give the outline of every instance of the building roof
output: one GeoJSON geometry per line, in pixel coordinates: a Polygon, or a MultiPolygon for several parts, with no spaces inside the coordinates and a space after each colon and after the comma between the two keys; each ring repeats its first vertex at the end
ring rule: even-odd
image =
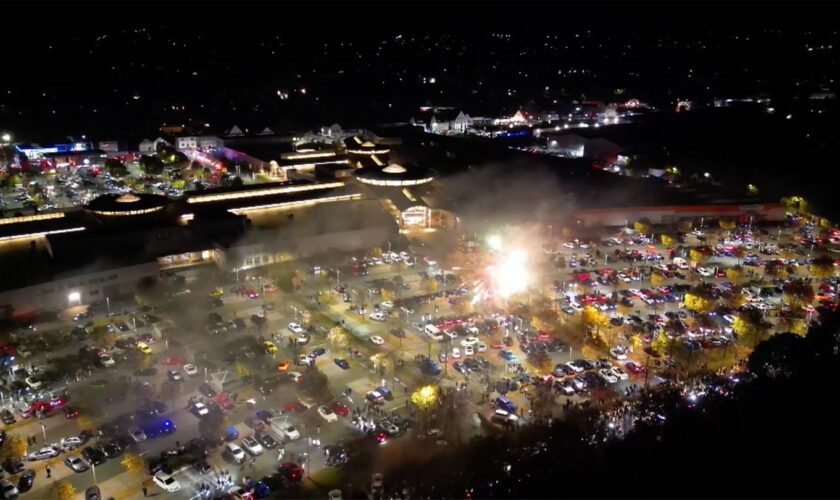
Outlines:
{"type": "Polygon", "coordinates": [[[162,209],[165,205],[169,203],[169,199],[164,196],[152,194],[140,193],[127,193],[125,194],[104,194],[90,201],[86,207],[89,210],[100,214],[115,213],[144,212],[162,209]]]}
{"type": "Polygon", "coordinates": [[[378,157],[374,155],[370,158],[375,161],[373,165],[369,164],[355,171],[354,175],[361,183],[385,186],[402,186],[422,184],[430,182],[434,179],[434,172],[428,168],[410,164],[403,165],[394,163],[387,164],[377,161],[378,157]]]}

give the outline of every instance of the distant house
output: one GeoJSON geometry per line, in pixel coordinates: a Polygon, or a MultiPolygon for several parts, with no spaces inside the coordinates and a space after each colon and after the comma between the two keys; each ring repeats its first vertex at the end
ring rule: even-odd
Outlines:
{"type": "Polygon", "coordinates": [[[461,133],[465,133],[467,129],[472,123],[470,116],[463,112],[452,108],[422,108],[423,114],[419,121],[414,118],[411,119],[410,123],[415,126],[422,126],[426,132],[439,134],[448,132],[461,133]]]}
{"type": "Polygon", "coordinates": [[[157,150],[157,144],[162,143],[168,145],[172,145],[167,141],[159,136],[158,138],[154,140],[144,139],[140,144],[138,149],[140,153],[145,154],[154,154],[157,150]]]}
{"type": "Polygon", "coordinates": [[[215,149],[223,146],[222,140],[214,136],[183,136],[176,139],[176,148],[180,151],[193,151],[199,149],[215,149]]]}
{"type": "Polygon", "coordinates": [[[245,135],[241,129],[236,125],[235,125],[225,132],[224,136],[229,137],[242,137],[245,135]]]}

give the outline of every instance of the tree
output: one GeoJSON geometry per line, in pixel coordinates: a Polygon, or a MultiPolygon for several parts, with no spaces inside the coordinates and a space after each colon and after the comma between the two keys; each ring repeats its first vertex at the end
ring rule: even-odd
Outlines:
{"type": "Polygon", "coordinates": [[[738,281],[743,277],[744,271],[743,267],[739,266],[734,266],[736,267],[726,268],[725,272],[727,279],[733,282],[738,281]]]}
{"type": "Polygon", "coordinates": [[[59,500],[73,500],[75,497],[75,486],[71,483],[67,481],[58,481],[53,484],[52,489],[54,490],[59,500]]]}
{"type": "Polygon", "coordinates": [[[783,288],[783,298],[794,310],[810,304],[815,300],[815,293],[812,286],[807,282],[803,280],[794,280],[787,284],[783,288]]]}
{"type": "Polygon", "coordinates": [[[684,295],[684,304],[686,308],[698,313],[705,313],[710,311],[714,308],[715,304],[714,296],[709,288],[702,285],[700,285],[695,287],[684,295]]]}
{"type": "Polygon", "coordinates": [[[765,273],[771,276],[781,277],[785,277],[787,274],[787,266],[782,261],[777,260],[769,262],[765,265],[765,273]]]}
{"type": "Polygon", "coordinates": [[[836,271],[834,259],[826,255],[822,255],[814,259],[810,267],[810,273],[819,278],[826,278],[833,277],[836,271]]]}
{"type": "Polygon", "coordinates": [[[532,326],[539,331],[552,332],[555,327],[557,319],[557,314],[553,309],[545,308],[536,312],[531,319],[532,326]]]}
{"type": "Polygon", "coordinates": [[[589,328],[598,329],[609,326],[609,317],[591,305],[588,305],[583,308],[582,315],[582,321],[584,326],[589,328]]]}
{"type": "Polygon", "coordinates": [[[673,246],[675,242],[674,238],[668,235],[662,234],[660,237],[661,242],[663,246],[669,247],[673,246]]]}
{"type": "Polygon", "coordinates": [[[6,440],[0,448],[0,461],[4,462],[20,460],[26,453],[28,445],[24,438],[18,434],[9,434],[6,440]]]}
{"type": "Polygon", "coordinates": [[[553,372],[553,363],[551,358],[546,351],[534,350],[528,357],[531,364],[542,374],[549,374],[553,372]]]}
{"type": "Polygon", "coordinates": [[[147,174],[152,175],[160,175],[164,170],[164,166],[163,162],[157,156],[142,155],[139,161],[140,168],[147,174]]]}
{"type": "Polygon", "coordinates": [[[737,338],[750,347],[754,347],[767,338],[770,330],[770,323],[765,321],[760,311],[756,310],[749,310],[738,314],[733,323],[733,330],[737,338]]]}
{"type": "Polygon", "coordinates": [[[661,356],[666,354],[669,349],[671,345],[671,340],[666,333],[660,331],[656,335],[652,341],[650,346],[652,350],[661,356]]]}
{"type": "Polygon", "coordinates": [[[121,463],[128,472],[140,475],[145,475],[147,471],[147,465],[143,456],[132,452],[126,452],[121,460],[121,463]]]}
{"type": "Polygon", "coordinates": [[[739,287],[734,289],[727,299],[730,306],[737,309],[744,305],[746,302],[747,297],[742,288],[739,287]]]}
{"type": "Polygon", "coordinates": [[[427,278],[423,278],[420,284],[422,289],[424,293],[429,294],[434,293],[437,289],[438,285],[436,280],[432,278],[428,277],[427,278]]]}
{"type": "Polygon", "coordinates": [[[735,229],[736,225],[735,221],[730,219],[720,219],[719,222],[719,227],[724,230],[731,230],[735,229]]]}
{"type": "Polygon", "coordinates": [[[332,345],[339,349],[345,349],[349,348],[350,343],[350,339],[349,334],[346,329],[340,326],[336,326],[329,330],[328,339],[332,345]]]}
{"type": "Polygon", "coordinates": [[[630,345],[632,349],[632,352],[641,352],[644,346],[644,342],[640,335],[636,334],[631,336],[629,340],[630,345]]]}
{"type": "Polygon", "coordinates": [[[326,374],[325,374],[314,365],[310,365],[304,372],[299,382],[301,392],[305,393],[317,400],[331,397],[329,386],[329,380],[326,374]]]}
{"type": "Polygon", "coordinates": [[[788,331],[795,334],[803,336],[807,334],[809,329],[808,324],[806,320],[802,318],[792,318],[790,321],[788,331]]]}
{"type": "Polygon", "coordinates": [[[646,234],[650,232],[650,224],[644,221],[640,220],[635,222],[634,223],[634,227],[635,231],[642,234],[646,234]]]}
{"type": "Polygon", "coordinates": [[[652,272],[650,276],[650,282],[652,286],[656,287],[661,286],[665,281],[665,277],[660,274],[656,272],[652,272]]]}
{"type": "Polygon", "coordinates": [[[129,172],[125,164],[116,158],[106,158],[104,165],[106,171],[115,177],[123,177],[128,176],[129,172]]]}
{"type": "Polygon", "coordinates": [[[679,231],[683,232],[687,232],[691,231],[693,227],[693,223],[689,220],[683,220],[678,223],[678,227],[679,231]]]}
{"type": "Polygon", "coordinates": [[[689,256],[692,261],[699,262],[703,261],[705,258],[705,254],[700,251],[700,250],[693,248],[689,250],[689,256]]]}

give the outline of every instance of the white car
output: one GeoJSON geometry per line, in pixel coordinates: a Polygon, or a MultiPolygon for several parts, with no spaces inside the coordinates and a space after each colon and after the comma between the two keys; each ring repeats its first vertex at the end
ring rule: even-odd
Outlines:
{"type": "Polygon", "coordinates": [[[243,449],[237,445],[233,443],[227,443],[223,452],[223,455],[238,464],[244,463],[246,459],[245,453],[243,449]]]}
{"type": "Polygon", "coordinates": [[[622,346],[616,346],[610,349],[610,354],[614,359],[619,360],[627,360],[626,348],[622,346]]]}
{"type": "Polygon", "coordinates": [[[25,382],[31,389],[36,390],[40,389],[43,385],[42,381],[35,377],[29,377],[25,379],[25,382]]]}
{"type": "Polygon", "coordinates": [[[618,382],[618,377],[616,377],[610,369],[603,368],[598,371],[598,373],[604,381],[608,383],[613,384],[618,382]]]}
{"type": "Polygon", "coordinates": [[[287,375],[292,381],[296,383],[299,382],[302,377],[302,373],[295,371],[291,371],[287,373],[287,375]]]}
{"type": "Polygon", "coordinates": [[[410,258],[410,255],[405,251],[401,251],[399,254],[400,258],[403,260],[410,258]]]}
{"type": "Polygon", "coordinates": [[[209,414],[209,410],[206,405],[200,402],[196,402],[192,407],[192,411],[196,416],[201,417],[205,416],[209,414]]]}
{"type": "Polygon", "coordinates": [[[186,374],[190,376],[195,376],[198,374],[198,370],[196,366],[192,364],[187,364],[183,366],[183,368],[186,374]]]}
{"type": "Polygon", "coordinates": [[[324,406],[320,406],[317,410],[318,415],[322,417],[326,422],[337,422],[338,418],[335,412],[334,412],[329,408],[324,406]]]}
{"type": "Polygon", "coordinates": [[[373,336],[369,338],[371,342],[377,345],[382,345],[385,343],[384,339],[380,336],[373,336]]]}
{"type": "Polygon", "coordinates": [[[263,452],[263,447],[252,435],[243,439],[241,443],[244,450],[248,452],[250,455],[255,456],[261,455],[263,452]]]}
{"type": "Polygon", "coordinates": [[[377,311],[372,313],[369,316],[370,319],[377,321],[383,321],[386,319],[386,315],[382,312],[377,311]]]}
{"type": "Polygon", "coordinates": [[[629,376],[624,370],[619,367],[613,367],[612,366],[611,371],[619,380],[626,380],[630,377],[629,376]]]}
{"type": "Polygon", "coordinates": [[[59,455],[59,450],[51,446],[46,446],[28,455],[28,461],[36,461],[55,457],[59,455]]]}
{"type": "Polygon", "coordinates": [[[698,274],[699,274],[704,277],[708,277],[712,275],[712,271],[710,269],[703,267],[698,267],[697,270],[698,274]]]}
{"type": "Polygon", "coordinates": [[[179,491],[181,487],[179,482],[175,478],[170,475],[163,472],[159,472],[154,475],[153,479],[154,483],[166,492],[171,493],[179,491]]]}
{"type": "Polygon", "coordinates": [[[305,333],[305,329],[299,324],[295,323],[289,323],[288,328],[290,331],[296,334],[301,334],[305,333]]]}
{"type": "Polygon", "coordinates": [[[477,351],[480,353],[486,352],[487,350],[487,346],[483,343],[481,342],[477,344],[477,351]]]}
{"type": "Polygon", "coordinates": [[[465,347],[464,348],[464,355],[467,356],[472,356],[475,354],[475,350],[474,346],[470,345],[469,345],[465,347]]]}
{"type": "Polygon", "coordinates": [[[734,315],[724,315],[723,318],[727,323],[732,324],[733,324],[735,319],[736,319],[734,315]]]}
{"type": "Polygon", "coordinates": [[[461,353],[459,348],[457,347],[453,347],[451,353],[451,357],[454,359],[458,359],[461,357],[461,353]]]}
{"type": "Polygon", "coordinates": [[[467,337],[461,341],[461,346],[463,347],[472,346],[476,345],[479,341],[478,338],[474,337],[467,337]]]}
{"type": "Polygon", "coordinates": [[[569,362],[565,365],[571,368],[577,373],[579,373],[583,371],[583,367],[578,364],[579,363],[573,363],[569,362]]]}
{"type": "Polygon", "coordinates": [[[565,242],[567,243],[563,243],[563,247],[567,248],[572,249],[574,248],[574,244],[570,242],[565,242]]]}
{"type": "Polygon", "coordinates": [[[385,309],[390,309],[394,307],[394,303],[391,301],[385,301],[381,303],[381,307],[385,309]]]}
{"type": "Polygon", "coordinates": [[[70,449],[74,449],[79,447],[83,444],[81,438],[74,436],[70,436],[72,437],[62,439],[61,442],[62,447],[66,450],[70,449]]]}
{"type": "Polygon", "coordinates": [[[288,426],[283,429],[284,436],[289,440],[295,440],[300,438],[300,434],[298,430],[293,426],[288,426]]]}
{"type": "Polygon", "coordinates": [[[107,354],[103,354],[99,356],[99,360],[103,367],[111,367],[115,366],[115,361],[107,354]]]}

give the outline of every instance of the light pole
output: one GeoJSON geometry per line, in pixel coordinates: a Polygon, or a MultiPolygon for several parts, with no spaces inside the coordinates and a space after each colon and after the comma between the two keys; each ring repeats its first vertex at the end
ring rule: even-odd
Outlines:
{"type": "Polygon", "coordinates": [[[108,316],[109,315],[111,314],[110,301],[110,297],[106,297],[106,302],[108,316]]]}
{"type": "Polygon", "coordinates": [[[42,431],[44,444],[46,445],[47,438],[46,437],[46,428],[45,424],[41,423],[40,424],[42,431]]]}
{"type": "Polygon", "coordinates": [[[97,484],[96,471],[95,473],[96,467],[95,465],[92,461],[91,464],[91,469],[93,477],[94,483],[95,484],[97,484]]]}

